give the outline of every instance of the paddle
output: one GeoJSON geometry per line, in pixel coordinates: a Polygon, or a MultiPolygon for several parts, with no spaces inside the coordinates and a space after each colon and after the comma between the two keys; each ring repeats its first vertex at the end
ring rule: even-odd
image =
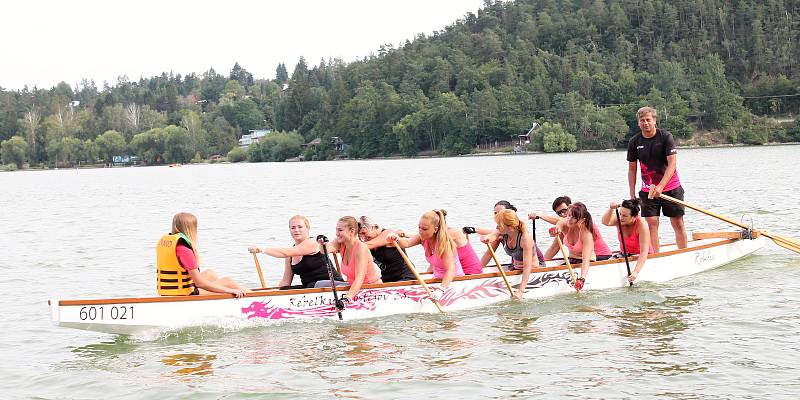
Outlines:
{"type": "Polygon", "coordinates": [[[256,253],[252,253],[255,264],[259,277],[261,285],[262,288],[266,288],[265,281],[263,275],[262,269],[260,265],[260,263],[257,257],[256,253]]]}
{"type": "MultiPolygon", "coordinates": [[[[508,280],[504,270],[497,258],[493,248],[492,248],[491,244],[487,242],[487,248],[491,255],[495,263],[495,264],[503,279],[512,299],[513,297],[513,290],[508,280]]],[[[520,282],[521,285],[526,283],[520,282]]],[[[517,246],[522,245],[518,243],[517,246]]]]}
{"type": "Polygon", "coordinates": [[[555,236],[563,257],[569,270],[572,284],[574,285],[576,281],[575,274],[572,267],[571,263],[569,260],[568,254],[565,248],[559,235],[558,234],[555,236]]]}
{"type": "MultiPolygon", "coordinates": [[[[625,262],[628,275],[630,277],[631,273],[629,262],[628,255],[625,242],[620,219],[620,214],[617,207],[615,211],[617,219],[617,225],[621,241],[620,241],[623,252],[623,256],[625,257],[625,262]]],[[[633,282],[629,282],[629,286],[633,286],[633,282]]]]}
{"type": "Polygon", "coordinates": [[[343,320],[342,313],[345,307],[344,304],[338,295],[334,278],[333,267],[331,262],[327,254],[326,244],[328,243],[328,239],[323,235],[317,235],[317,242],[320,243],[320,247],[321,251],[325,258],[326,262],[327,270],[331,284],[331,287],[334,298],[334,304],[338,314],[339,320],[343,320]]]}
{"type": "Polygon", "coordinates": [[[413,264],[408,258],[405,253],[402,249],[400,245],[395,241],[393,243],[413,274],[414,274],[417,280],[428,294],[429,298],[431,298],[432,303],[436,306],[440,313],[444,312],[440,305],[437,301],[432,299],[432,293],[430,289],[425,282],[421,277],[417,271],[413,264]]]}
{"type": "MultiPolygon", "coordinates": [[[[705,214],[744,229],[750,229],[750,227],[725,217],[703,209],[697,206],[687,203],[683,201],[661,193],[660,197],[672,202],[705,214]]],[[[779,235],[775,235],[762,231],[754,231],[771,239],[778,245],[798,253],[800,253],[800,242],[792,238],[779,235]]]]}

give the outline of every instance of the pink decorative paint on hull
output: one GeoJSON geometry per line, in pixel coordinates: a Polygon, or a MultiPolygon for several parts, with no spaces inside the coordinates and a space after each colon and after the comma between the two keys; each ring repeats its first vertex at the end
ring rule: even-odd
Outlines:
{"type": "MultiPolygon", "coordinates": [[[[299,297],[288,301],[296,305],[289,308],[272,305],[272,298],[265,301],[254,301],[247,307],[240,310],[248,319],[259,318],[274,320],[305,318],[318,318],[331,317],[336,314],[331,294],[322,293],[314,298],[299,297]]],[[[410,299],[417,303],[427,301],[427,292],[421,287],[415,287],[392,289],[363,289],[358,296],[349,303],[346,310],[354,310],[375,311],[378,304],[410,299]]],[[[448,288],[439,305],[446,306],[452,305],[461,300],[509,296],[504,286],[499,280],[488,280],[476,286],[465,288],[448,288]]]]}

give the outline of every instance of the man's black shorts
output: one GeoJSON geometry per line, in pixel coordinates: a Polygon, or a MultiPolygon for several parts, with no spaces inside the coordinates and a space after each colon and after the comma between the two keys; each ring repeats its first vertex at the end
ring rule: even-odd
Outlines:
{"type": "MultiPolygon", "coordinates": [[[[685,211],[683,206],[677,204],[661,198],[652,199],[648,199],[648,193],[640,190],[639,195],[642,204],[641,211],[641,216],[645,217],[660,216],[663,209],[663,215],[667,217],[679,217],[684,215],[685,211]]],[[[684,199],[684,189],[680,186],[670,191],[662,192],[664,194],[677,199],[682,200],[684,199]]]]}

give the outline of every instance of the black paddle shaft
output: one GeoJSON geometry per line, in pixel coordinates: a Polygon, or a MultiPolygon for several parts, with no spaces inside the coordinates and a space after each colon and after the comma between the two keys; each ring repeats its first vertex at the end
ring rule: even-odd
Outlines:
{"type": "MultiPolygon", "coordinates": [[[[621,224],[620,215],[617,207],[615,211],[617,219],[617,224],[619,232],[621,242],[621,246],[623,251],[623,255],[625,258],[625,262],[628,275],[629,277],[631,273],[628,257],[628,254],[625,243],[625,239],[621,224]]],[[[633,282],[630,282],[630,286],[633,286],[633,282]]]]}
{"type": "Polygon", "coordinates": [[[334,298],[334,302],[337,312],[339,320],[343,320],[342,311],[345,307],[343,301],[339,297],[337,292],[335,280],[334,281],[333,267],[326,250],[326,245],[328,242],[327,238],[323,235],[319,235],[317,239],[321,246],[321,250],[325,258],[329,279],[331,283],[331,287],[334,298]]]}

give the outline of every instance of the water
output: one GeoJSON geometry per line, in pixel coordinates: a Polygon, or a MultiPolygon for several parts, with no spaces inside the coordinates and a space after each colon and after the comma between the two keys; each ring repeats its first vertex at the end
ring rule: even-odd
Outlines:
{"type": "MultiPolygon", "coordinates": [[[[0,174],[0,284],[4,316],[0,321],[0,392],[3,398],[71,399],[112,398],[132,399],[377,398],[642,398],[796,398],[800,391],[796,361],[800,353],[800,279],[800,256],[770,243],[756,255],[716,270],[662,284],[643,284],[623,289],[499,304],[488,308],[436,315],[397,316],[356,322],[291,323],[257,328],[210,327],[185,329],[152,337],[126,337],[52,327],[46,302],[50,298],[82,298],[151,295],[154,291],[154,245],[176,211],[189,211],[199,216],[202,263],[251,287],[259,284],[247,244],[279,246],[290,244],[288,217],[301,212],[312,221],[312,233],[332,236],[336,220],[343,215],[370,215],[380,223],[413,231],[423,211],[445,207],[451,225],[492,226],[492,207],[499,198],[509,200],[525,213],[548,211],[552,198],[564,194],[585,202],[597,219],[610,201],[628,196],[624,152],[595,153],[435,159],[254,164],[16,172],[0,174]]],[[[681,150],[678,168],[690,202],[735,219],[748,212],[758,227],[799,238],[800,206],[796,196],[798,146],[681,150]]],[[[724,223],[691,211],[686,223],[689,231],[726,228],[724,223]]],[[[283,262],[261,258],[268,284],[279,281],[283,262]]],[[[663,222],[661,242],[674,240],[668,223],[663,222]]],[[[602,227],[607,242],[616,245],[614,230],[602,227]]],[[[538,222],[538,237],[547,245],[544,222],[538,222]]],[[[411,257],[421,265],[422,253],[416,248],[411,257]]]]}

